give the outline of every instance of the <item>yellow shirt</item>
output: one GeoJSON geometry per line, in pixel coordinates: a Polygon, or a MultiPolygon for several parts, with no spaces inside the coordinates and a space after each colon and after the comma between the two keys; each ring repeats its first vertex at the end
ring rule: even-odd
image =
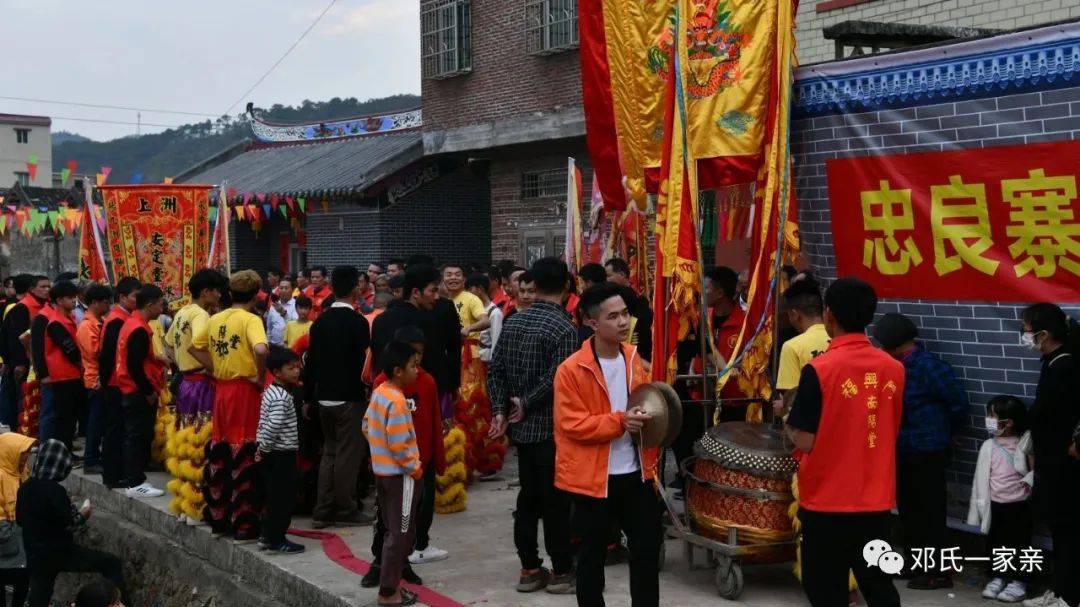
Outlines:
{"type": "Polygon", "coordinates": [[[797,389],[803,367],[814,358],[826,350],[830,341],[824,325],[819,323],[811,326],[804,333],[789,340],[784,344],[781,351],[776,389],[781,390],[797,389]]]}
{"type": "Polygon", "coordinates": [[[162,325],[160,319],[155,319],[147,322],[151,329],[152,336],[152,347],[154,355],[160,359],[166,359],[166,352],[164,347],[165,343],[165,333],[162,325]]]}
{"type": "Polygon", "coordinates": [[[310,321],[302,321],[295,320],[293,321],[288,321],[285,330],[285,340],[287,347],[292,348],[296,341],[301,337],[309,333],[312,322],[310,321]]]}
{"type": "MultiPolygon", "coordinates": [[[[478,296],[463,290],[462,292],[452,299],[458,313],[462,328],[475,324],[486,317],[485,307],[478,296]]],[[[479,332],[475,332],[469,336],[479,339],[479,332]]]]}
{"type": "Polygon", "coordinates": [[[196,304],[191,303],[184,306],[177,312],[166,338],[166,343],[173,348],[175,361],[181,372],[186,373],[202,369],[203,365],[189,353],[195,335],[201,332],[205,332],[210,316],[206,311],[196,304]]]}
{"type": "Polygon", "coordinates": [[[268,342],[262,320],[258,316],[239,308],[229,308],[210,317],[205,330],[193,336],[193,344],[196,348],[208,350],[213,361],[213,376],[220,380],[229,380],[255,377],[257,373],[254,350],[257,345],[266,345],[268,342]]]}

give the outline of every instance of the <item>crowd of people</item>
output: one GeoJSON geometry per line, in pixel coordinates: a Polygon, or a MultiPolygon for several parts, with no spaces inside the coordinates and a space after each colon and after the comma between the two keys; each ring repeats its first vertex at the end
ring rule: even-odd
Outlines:
{"type": "MultiPolygon", "coordinates": [[[[659,563],[665,511],[654,485],[663,481],[661,452],[637,447],[632,437],[650,418],[630,405],[630,392],[649,381],[653,317],[651,303],[631,286],[629,266],[622,259],[584,266],[574,274],[557,258],[538,259],[527,270],[507,261],[489,268],[450,263],[437,267],[430,257],[418,254],[406,260],[305,270],[299,273],[200,270],[191,278],[184,307],[170,306],[160,289],[126,276],[113,287],[24,274],[8,279],[0,335],[0,425],[0,582],[14,587],[16,604],[47,605],[59,571],[98,571],[113,585],[90,594],[127,599],[119,559],[74,542],[93,510],[74,505],[61,483],[76,466],[136,500],[165,494],[146,477],[162,398],[171,403],[171,431],[201,438],[195,450],[172,447],[167,459],[176,515],[209,526],[213,535],[285,555],[304,550],[285,536],[294,512],[309,511],[316,529],[374,524],[373,562],[361,585],[378,589],[378,605],[412,605],[417,598],[401,582],[423,583],[412,567],[451,557],[429,541],[437,502],[450,466],[444,437],[453,426],[465,434],[467,481],[496,476],[508,444],[516,449],[520,482],[512,526],[520,566],[517,591],[575,595],[581,607],[604,605],[605,563],[628,559],[633,606],[659,606],[659,563]],[[26,383],[37,382],[42,395],[36,419],[27,416],[26,383]],[[7,559],[7,538],[16,536],[20,554],[7,559]],[[549,567],[541,555],[538,538],[541,524],[549,567]],[[366,511],[363,499],[374,490],[374,510],[366,511]],[[83,452],[75,456],[76,437],[83,437],[83,452]]],[[[774,415],[783,418],[800,462],[797,480],[800,578],[812,605],[833,607],[856,599],[856,587],[870,606],[900,604],[891,576],[865,559],[862,547],[872,539],[889,538],[894,506],[902,526],[910,589],[937,590],[953,586],[946,572],[914,569],[915,549],[942,548],[946,532],[946,469],[970,416],[967,394],[948,364],[926,349],[912,320],[896,313],[876,318],[877,298],[869,284],[843,277],[824,289],[813,276],[787,268],[784,281],[774,415]]],[[[1080,597],[1080,526],[1073,512],[1080,497],[1079,326],[1055,305],[1042,302],[1023,311],[1021,343],[1043,356],[1039,385],[1030,408],[1018,395],[996,395],[986,407],[988,437],[979,452],[968,522],[980,526],[994,548],[1026,549],[1036,525],[1046,523],[1053,541],[1053,578],[1044,594],[1033,599],[1031,575],[992,571],[983,597],[1049,607],[1076,607],[1080,597]]],[[[744,317],[744,286],[735,270],[719,266],[704,273],[709,334],[697,326],[676,353],[680,376],[722,368],[732,356],[744,317]]],[[[700,402],[710,394],[700,382],[681,380],[675,386],[688,409],[672,455],[682,462],[705,431],[700,402]]],[[[720,421],[746,420],[751,411],[746,384],[732,379],[723,387],[720,421]]]]}

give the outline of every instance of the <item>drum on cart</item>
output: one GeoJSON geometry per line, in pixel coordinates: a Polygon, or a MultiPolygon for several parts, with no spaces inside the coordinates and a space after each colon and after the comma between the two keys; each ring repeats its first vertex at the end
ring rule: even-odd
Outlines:
{"type": "Polygon", "coordinates": [[[691,528],[700,535],[722,542],[736,537],[741,560],[745,564],[778,563],[794,559],[794,533],[788,511],[794,500],[791,488],[792,477],[798,465],[780,431],[765,424],[729,422],[712,427],[695,445],[695,456],[686,462],[686,511],[691,528]]]}

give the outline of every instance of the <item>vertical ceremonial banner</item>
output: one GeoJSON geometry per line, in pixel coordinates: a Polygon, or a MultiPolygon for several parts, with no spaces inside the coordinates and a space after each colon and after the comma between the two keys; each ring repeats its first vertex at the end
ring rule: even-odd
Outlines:
{"type": "MultiPolygon", "coordinates": [[[[697,235],[698,213],[698,189],[696,164],[689,149],[687,113],[688,109],[683,67],[686,63],[688,48],[687,35],[675,35],[676,44],[671,57],[674,77],[668,78],[664,128],[666,136],[656,219],[656,270],[657,278],[654,295],[654,337],[652,373],[654,379],[672,383],[676,373],[676,344],[687,336],[692,326],[696,325],[700,316],[699,300],[701,295],[702,273],[697,235]]],[[[682,17],[691,3],[687,0],[680,0],[675,13],[675,32],[685,32],[687,23],[682,17]]]]}
{"type": "Polygon", "coordinates": [[[671,25],[674,0],[654,0],[647,2],[632,2],[625,0],[579,0],[579,15],[583,97],[585,109],[588,147],[605,206],[613,211],[626,208],[627,191],[639,210],[646,210],[645,168],[660,166],[664,139],[664,87],[657,82],[653,53],[650,49],[671,25]]]}
{"type": "Polygon", "coordinates": [[[838,275],[859,277],[872,284],[880,297],[923,300],[929,292],[939,299],[1029,302],[1080,303],[1080,201],[1077,178],[1080,162],[1080,142],[1062,142],[907,155],[875,156],[827,161],[829,195],[838,275]]]}
{"type": "Polygon", "coordinates": [[[209,240],[208,212],[209,206],[209,190],[214,186],[202,185],[130,185],[101,187],[107,219],[109,245],[116,281],[128,275],[137,277],[143,282],[158,285],[170,300],[186,298],[186,283],[197,269],[201,269],[208,258],[209,240]]]}
{"type": "Polygon", "coordinates": [[[582,256],[582,247],[583,243],[582,232],[581,200],[582,196],[582,178],[580,170],[573,158],[568,158],[566,223],[564,259],[573,274],[583,266],[582,256]]]}
{"type": "Polygon", "coordinates": [[[231,217],[231,213],[228,205],[224,187],[222,187],[218,197],[218,210],[213,232],[212,239],[207,267],[221,269],[227,276],[231,270],[231,261],[228,228],[231,217]]]}
{"type": "Polygon", "coordinates": [[[79,249],[79,278],[84,281],[103,282],[107,280],[104,262],[100,254],[95,238],[96,227],[90,206],[84,206],[82,212],[81,231],[79,249]]]}

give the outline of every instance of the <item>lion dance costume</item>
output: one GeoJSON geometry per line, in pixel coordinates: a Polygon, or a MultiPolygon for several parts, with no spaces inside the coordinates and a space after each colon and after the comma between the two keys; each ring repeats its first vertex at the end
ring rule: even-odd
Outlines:
{"type": "Polygon", "coordinates": [[[41,402],[41,397],[40,382],[31,378],[22,384],[23,396],[23,403],[21,411],[19,415],[19,432],[24,435],[37,438],[38,430],[39,413],[41,402]]]}
{"type": "Polygon", "coordinates": [[[491,408],[486,389],[487,366],[478,355],[479,342],[472,338],[465,340],[463,347],[460,396],[454,408],[454,418],[458,426],[462,428],[466,436],[465,455],[466,478],[468,479],[473,470],[484,475],[493,474],[501,470],[507,449],[506,439],[493,440],[488,437],[491,421],[491,408]]]}
{"type": "Polygon", "coordinates": [[[214,389],[212,378],[203,373],[190,373],[184,375],[179,387],[175,402],[175,422],[168,426],[167,453],[166,466],[173,478],[167,485],[168,490],[175,496],[169,505],[172,513],[196,520],[202,520],[205,503],[202,486],[207,447],[211,438],[214,389]]]}
{"type": "Polygon", "coordinates": [[[465,511],[467,498],[465,484],[467,475],[465,460],[465,450],[466,437],[465,432],[459,427],[453,427],[444,438],[446,469],[444,474],[436,477],[437,492],[435,502],[435,511],[440,514],[448,514],[465,511]]]}

